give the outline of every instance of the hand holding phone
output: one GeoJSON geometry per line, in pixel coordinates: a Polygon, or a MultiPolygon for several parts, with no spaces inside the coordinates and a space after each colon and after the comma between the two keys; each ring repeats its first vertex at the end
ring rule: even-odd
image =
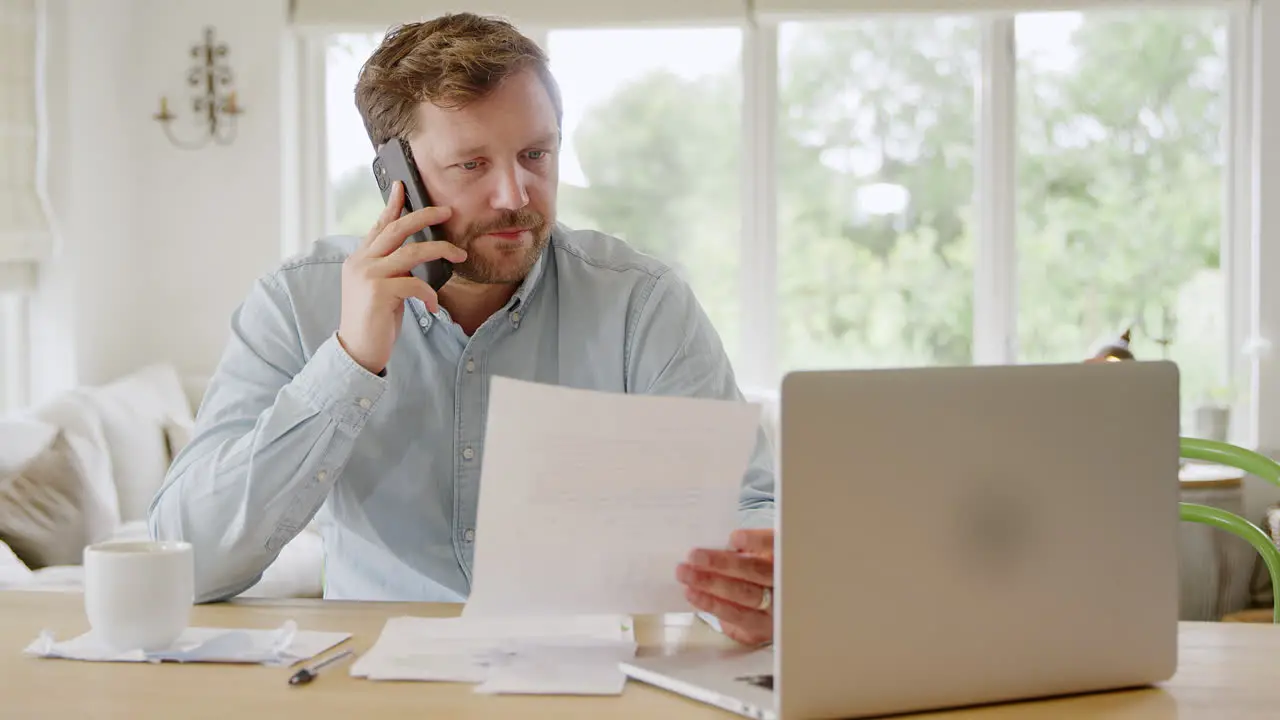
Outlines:
{"type": "Polygon", "coordinates": [[[440,241],[405,242],[414,234],[446,221],[451,213],[450,208],[429,206],[404,215],[404,188],[395,181],[388,190],[388,204],[360,245],[344,262],[342,270],[341,315],[337,336],[340,343],[353,360],[372,373],[380,375],[387,366],[403,320],[405,299],[412,297],[422,300],[431,312],[439,311],[437,292],[424,280],[411,274],[413,269],[436,261],[463,262],[467,253],[448,242],[440,241]]]}
{"type": "MultiPolygon", "coordinates": [[[[372,165],[374,175],[385,202],[390,202],[391,188],[395,182],[402,183],[404,190],[404,214],[431,207],[432,203],[419,173],[409,143],[399,138],[393,138],[377,148],[372,165]]],[[[430,261],[414,268],[412,274],[426,282],[437,292],[452,276],[452,264],[445,258],[430,261]]],[[[428,242],[444,239],[434,226],[429,226],[410,235],[407,242],[428,242]]]]}

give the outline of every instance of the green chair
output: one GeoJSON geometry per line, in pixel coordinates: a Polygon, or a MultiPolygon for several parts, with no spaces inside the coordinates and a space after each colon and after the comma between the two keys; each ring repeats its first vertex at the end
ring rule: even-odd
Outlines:
{"type": "MultiPolygon", "coordinates": [[[[1280,625],[1280,550],[1266,532],[1247,520],[1220,508],[1193,503],[1181,502],[1180,507],[1180,520],[1202,523],[1231,533],[1247,541],[1259,552],[1269,572],[1273,590],[1273,622],[1280,625]]],[[[1181,438],[1181,454],[1183,458],[1215,463],[1236,468],[1280,486],[1280,464],[1261,454],[1223,442],[1192,438],[1181,438]]]]}

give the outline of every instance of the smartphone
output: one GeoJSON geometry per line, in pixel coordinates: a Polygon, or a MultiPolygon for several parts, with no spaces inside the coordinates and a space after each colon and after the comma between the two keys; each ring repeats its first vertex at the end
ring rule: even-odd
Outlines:
{"type": "MultiPolygon", "coordinates": [[[[394,138],[378,147],[372,165],[373,172],[385,204],[389,199],[394,181],[400,181],[404,188],[404,203],[402,215],[430,206],[431,202],[420,176],[409,145],[405,140],[394,138]]],[[[452,276],[453,264],[444,258],[424,263],[414,268],[410,273],[427,283],[434,290],[439,290],[452,276]]],[[[406,242],[422,242],[443,239],[443,234],[433,225],[408,237],[406,242]]]]}

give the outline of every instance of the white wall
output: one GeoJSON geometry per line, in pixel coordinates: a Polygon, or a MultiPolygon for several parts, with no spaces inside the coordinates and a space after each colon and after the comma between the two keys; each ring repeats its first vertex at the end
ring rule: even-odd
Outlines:
{"type": "Polygon", "coordinates": [[[131,66],[130,44],[137,41],[132,31],[129,3],[52,0],[47,3],[47,110],[50,129],[48,187],[58,232],[58,244],[51,259],[41,266],[38,293],[32,303],[33,358],[31,376],[35,401],[84,374],[100,378],[106,369],[120,365],[118,358],[134,337],[132,308],[125,293],[108,291],[111,282],[128,285],[133,281],[124,270],[131,261],[134,172],[132,137],[123,106],[131,105],[129,77],[121,71],[131,66]]]}
{"type": "Polygon", "coordinates": [[[211,373],[225,342],[229,316],[255,277],[279,262],[282,230],[281,61],[286,2],[279,0],[48,0],[49,44],[50,197],[60,227],[61,243],[41,277],[33,314],[33,400],[38,402],[70,384],[105,382],[147,362],[172,361],[183,374],[198,376],[211,373]],[[191,134],[185,78],[191,60],[190,45],[200,42],[206,23],[227,43],[239,102],[245,109],[234,144],[190,151],[173,147],[153,119],[162,93],[169,97],[171,111],[181,114],[173,129],[191,134]]]}

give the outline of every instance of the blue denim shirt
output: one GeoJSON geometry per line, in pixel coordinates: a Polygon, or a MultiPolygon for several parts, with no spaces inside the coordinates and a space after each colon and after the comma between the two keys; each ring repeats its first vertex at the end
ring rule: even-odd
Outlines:
{"type": "MultiPolygon", "coordinates": [[[[340,274],[343,260],[358,245],[355,237],[328,238],[258,280],[231,319],[231,337],[200,406],[192,441],[178,454],[149,510],[150,533],[155,537],[193,543],[197,602],[231,598],[255,584],[285,544],[314,519],[324,541],[326,598],[464,602],[470,588],[489,378],[495,375],[604,391],[742,400],[720,339],[690,289],[671,268],[604,234],[555,226],[550,244],[507,305],[469,337],[443,311],[431,315],[417,299],[411,299],[384,378],[370,373],[351,359],[335,339],[340,315],[340,274]]],[[[739,495],[742,526],[774,525],[774,454],[762,428],[739,495]]]]}

